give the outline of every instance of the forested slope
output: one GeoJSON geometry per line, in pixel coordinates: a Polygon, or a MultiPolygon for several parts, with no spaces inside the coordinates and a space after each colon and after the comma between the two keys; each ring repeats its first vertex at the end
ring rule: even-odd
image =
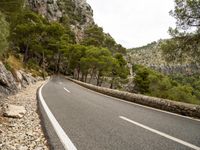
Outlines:
{"type": "Polygon", "coordinates": [[[104,33],[103,29],[94,23],[93,18],[93,12],[90,6],[85,1],[79,0],[66,0],[48,1],[40,0],[42,1],[34,0],[11,0],[7,1],[3,0],[1,3],[2,24],[6,27],[0,29],[5,32],[3,44],[1,48],[2,54],[2,60],[9,69],[15,67],[8,61],[10,56],[14,57],[23,62],[24,67],[29,69],[37,75],[41,75],[44,76],[48,74],[60,73],[70,75],[77,79],[80,79],[85,82],[90,76],[90,81],[93,77],[96,81],[96,84],[100,86],[106,77],[112,78],[111,83],[110,82],[112,88],[116,78],[126,78],[129,72],[126,62],[123,56],[126,52],[126,49],[119,44],[117,44],[113,38],[108,34],[104,33]]]}

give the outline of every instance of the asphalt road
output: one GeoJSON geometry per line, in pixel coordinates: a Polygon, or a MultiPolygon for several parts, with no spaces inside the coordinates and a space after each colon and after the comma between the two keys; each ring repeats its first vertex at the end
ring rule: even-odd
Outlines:
{"type": "MultiPolygon", "coordinates": [[[[200,121],[194,120],[143,107],[138,105],[127,103],[89,90],[63,78],[64,77],[55,77],[45,85],[42,90],[42,95],[46,103],[60,125],[75,146],[79,150],[181,150],[200,149],[200,121]]],[[[57,146],[56,150],[63,149],[62,145],[58,148],[57,146]]],[[[56,137],[51,137],[53,139],[57,140],[56,137]]]]}

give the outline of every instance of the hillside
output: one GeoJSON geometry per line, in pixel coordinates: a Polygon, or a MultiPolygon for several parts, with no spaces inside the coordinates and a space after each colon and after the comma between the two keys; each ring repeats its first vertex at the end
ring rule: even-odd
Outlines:
{"type": "Polygon", "coordinates": [[[21,63],[22,68],[29,71],[35,75],[45,76],[49,74],[60,73],[66,75],[70,75],[79,80],[86,81],[89,77],[89,81],[94,80],[99,87],[105,80],[105,76],[112,78],[111,88],[112,87],[116,79],[121,78],[126,78],[129,71],[126,62],[123,57],[127,50],[121,45],[116,43],[114,39],[100,27],[96,25],[93,19],[93,11],[89,4],[84,0],[24,0],[13,0],[5,1],[1,1],[0,14],[0,21],[1,29],[0,36],[3,40],[0,43],[0,59],[9,70],[14,70],[19,68],[15,68],[14,62],[10,62],[9,59],[11,57],[21,63]]]}
{"type": "Polygon", "coordinates": [[[26,0],[28,1],[27,6],[32,10],[36,12],[46,18],[47,18],[48,21],[56,21],[60,22],[65,25],[68,23],[69,23],[73,32],[75,33],[76,37],[76,41],[79,42],[83,39],[84,33],[84,32],[88,26],[94,25],[93,15],[93,11],[89,4],[85,1],[87,0],[58,0],[54,1],[36,0],[26,0]]]}
{"type": "Polygon", "coordinates": [[[153,42],[144,46],[130,49],[128,50],[128,54],[130,57],[131,63],[134,64],[138,64],[146,66],[154,69],[161,72],[168,74],[177,74],[175,73],[192,74],[199,73],[200,71],[200,66],[193,63],[192,62],[192,58],[187,57],[186,60],[181,63],[180,62],[170,61],[171,62],[166,61],[165,57],[163,56],[162,51],[160,46],[161,42],[163,42],[166,40],[161,40],[157,42],[153,42]]]}
{"type": "MultiPolygon", "coordinates": [[[[155,140],[150,134],[146,135],[142,132],[130,132],[129,126],[123,126],[127,123],[122,120],[138,125],[137,120],[140,127],[155,131],[154,127],[159,129],[160,134],[177,142],[179,137],[183,140],[194,139],[189,141],[195,144],[200,127],[194,122],[194,118],[187,117],[200,117],[200,75],[195,73],[200,73],[200,67],[191,61],[192,55],[183,63],[167,62],[164,57],[160,45],[164,40],[153,42],[144,46],[128,50],[116,42],[112,36],[94,22],[92,9],[86,0],[0,0],[0,150],[54,150],[67,149],[71,150],[82,149],[160,149],[171,149],[179,147],[170,142],[155,140]],[[173,131],[188,131],[188,134],[175,137],[168,135],[173,131]],[[172,112],[170,113],[152,110],[150,107],[172,112]],[[183,122],[187,122],[189,126],[179,129],[183,122]],[[133,118],[134,122],[127,118],[123,114],[133,118]],[[174,126],[172,131],[170,125],[173,120],[174,126]],[[186,114],[187,118],[176,118],[186,114]],[[161,125],[160,120],[166,120],[161,125]],[[179,114],[174,116],[173,112],[179,114]]],[[[166,42],[165,53],[170,56],[176,46],[185,41],[185,37],[179,37],[177,41],[173,38],[166,42]]],[[[190,41],[195,41],[192,45],[199,49],[199,33],[194,39],[189,37],[190,41]]],[[[188,43],[180,47],[190,51],[192,46],[187,47],[188,43]]],[[[195,50],[196,62],[200,55],[195,50]]],[[[192,144],[186,142],[185,146],[189,145],[194,148],[192,144]]],[[[173,132],[179,135],[180,132],[173,132]]],[[[178,143],[182,145],[183,141],[178,143]]]]}

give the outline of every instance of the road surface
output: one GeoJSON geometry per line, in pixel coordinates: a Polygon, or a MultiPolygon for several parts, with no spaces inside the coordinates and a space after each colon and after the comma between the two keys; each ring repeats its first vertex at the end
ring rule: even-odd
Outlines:
{"type": "MultiPolygon", "coordinates": [[[[61,127],[76,149],[81,150],[189,150],[195,149],[200,150],[200,121],[179,116],[152,109],[135,104],[131,104],[117,99],[94,92],[78,85],[62,77],[54,77],[42,88],[41,92],[43,99],[61,127]]],[[[56,150],[64,148],[52,128],[49,121],[47,121],[47,132],[51,132],[50,137],[49,137],[54,145],[56,150]],[[57,145],[55,146],[55,141],[57,141],[57,145]]],[[[46,113],[43,109],[42,113],[46,113]]]]}

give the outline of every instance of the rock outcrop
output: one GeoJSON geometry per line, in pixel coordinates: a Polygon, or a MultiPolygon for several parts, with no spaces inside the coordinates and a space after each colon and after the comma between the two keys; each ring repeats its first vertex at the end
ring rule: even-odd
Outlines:
{"type": "Polygon", "coordinates": [[[62,13],[57,4],[57,0],[28,0],[28,1],[27,5],[28,4],[32,10],[42,15],[42,16],[47,18],[48,20],[53,21],[57,21],[62,17],[62,13]]]}
{"type": "Polygon", "coordinates": [[[180,63],[172,62],[166,62],[166,61],[162,54],[162,50],[160,48],[160,42],[162,42],[162,40],[158,42],[154,42],[142,47],[130,49],[128,53],[130,60],[131,63],[134,64],[138,64],[146,66],[151,68],[157,71],[167,74],[181,74],[190,75],[198,73],[200,73],[200,64],[194,64],[191,59],[192,58],[187,58],[185,62],[181,64],[180,63]]]}
{"type": "Polygon", "coordinates": [[[181,74],[188,75],[199,74],[200,72],[200,65],[196,64],[184,64],[182,65],[178,64],[176,65],[149,65],[148,67],[152,68],[152,69],[156,70],[165,74],[181,74]]]}
{"type": "Polygon", "coordinates": [[[11,71],[7,70],[2,62],[0,62],[0,97],[3,96],[16,93],[17,92],[23,88],[27,87],[29,85],[34,84],[37,80],[29,73],[24,72],[26,71],[18,70],[13,70],[11,71]]]}
{"type": "Polygon", "coordinates": [[[7,103],[4,107],[4,110],[3,115],[7,117],[16,118],[21,118],[25,115],[26,111],[24,106],[20,106],[8,104],[7,103]]]}
{"type": "Polygon", "coordinates": [[[93,15],[93,11],[89,4],[85,1],[87,0],[27,0],[27,4],[30,8],[32,10],[40,14],[45,17],[50,21],[59,21],[63,19],[61,18],[68,18],[69,21],[71,25],[71,29],[75,34],[77,43],[78,41],[79,43],[82,39],[84,34],[84,30],[89,26],[93,24],[94,24],[93,15]]]}
{"type": "Polygon", "coordinates": [[[17,92],[18,88],[17,89],[17,84],[11,72],[6,69],[2,62],[0,62],[0,93],[2,94],[6,94],[6,95],[17,92]]]}

